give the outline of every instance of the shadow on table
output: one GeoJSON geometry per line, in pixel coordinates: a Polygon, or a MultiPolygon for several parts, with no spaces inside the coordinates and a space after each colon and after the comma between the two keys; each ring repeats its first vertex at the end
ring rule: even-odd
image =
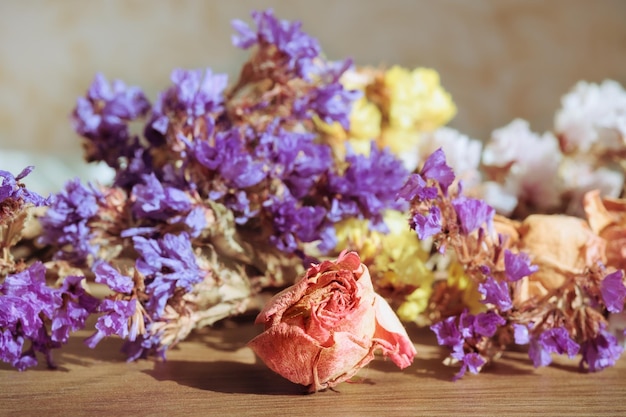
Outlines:
{"type": "MultiPolygon", "coordinates": [[[[66,365],[74,365],[87,367],[103,362],[125,362],[126,358],[121,351],[123,340],[116,338],[104,338],[93,350],[85,345],[84,340],[89,336],[77,335],[72,335],[69,339],[68,343],[57,349],[52,349],[52,359],[57,368],[49,368],[46,363],[46,360],[43,354],[37,352],[36,356],[38,363],[36,366],[27,368],[28,371],[43,371],[70,372],[66,365]]],[[[0,362],[0,370],[12,370],[14,369],[9,363],[0,362]]]]}
{"type": "Polygon", "coordinates": [[[212,326],[194,330],[184,341],[195,341],[204,344],[208,347],[221,351],[235,352],[245,347],[247,343],[262,331],[262,327],[251,324],[253,323],[237,321],[232,319],[219,322],[212,326]]]}
{"type": "MultiPolygon", "coordinates": [[[[420,378],[428,378],[448,382],[452,381],[454,376],[460,369],[460,365],[452,366],[447,366],[443,364],[443,357],[436,356],[432,357],[419,357],[419,353],[411,366],[401,371],[392,361],[379,359],[371,362],[367,368],[387,373],[393,373],[395,372],[409,375],[413,375],[420,378]]],[[[510,377],[512,375],[533,375],[533,369],[528,367],[519,367],[509,361],[497,360],[495,362],[485,366],[481,373],[487,375],[510,377]]]]}
{"type": "Polygon", "coordinates": [[[300,395],[307,390],[303,387],[292,383],[258,364],[249,364],[233,361],[193,362],[189,361],[170,360],[155,363],[153,369],[141,371],[160,381],[173,381],[179,384],[198,389],[226,393],[238,393],[268,395],[300,395]]]}
{"type": "MultiPolygon", "coordinates": [[[[579,365],[580,363],[580,356],[576,356],[575,358],[568,358],[564,356],[553,355],[553,360],[548,366],[548,367],[561,370],[566,372],[579,374],[580,373],[588,373],[583,369],[582,371],[579,365]]],[[[523,356],[511,354],[507,354],[506,357],[507,361],[522,363],[527,366],[532,367],[532,362],[528,355],[523,356]]]]}

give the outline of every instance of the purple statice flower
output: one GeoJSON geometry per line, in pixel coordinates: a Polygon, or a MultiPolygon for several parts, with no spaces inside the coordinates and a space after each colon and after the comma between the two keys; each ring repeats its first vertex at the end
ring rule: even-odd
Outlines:
{"type": "Polygon", "coordinates": [[[519,345],[524,345],[530,342],[529,328],[525,325],[516,323],[513,325],[514,342],[519,345]]]}
{"type": "Polygon", "coordinates": [[[532,361],[535,368],[543,366],[548,366],[552,361],[551,353],[543,346],[539,338],[531,338],[529,347],[528,354],[532,361]]]}
{"type": "Polygon", "coordinates": [[[111,166],[117,166],[117,159],[128,154],[128,148],[133,142],[129,129],[129,122],[137,119],[147,114],[151,106],[142,91],[137,87],[127,87],[121,80],[115,80],[111,85],[102,74],[98,73],[95,77],[85,97],[79,98],[72,114],[72,120],[74,128],[78,134],[90,140],[94,148],[88,157],[93,160],[104,160],[111,166]]]}
{"type": "MultiPolygon", "coordinates": [[[[24,337],[20,335],[16,335],[9,329],[0,329],[0,360],[11,365],[21,371],[37,364],[36,358],[31,355],[23,356],[24,337]]],[[[5,304],[0,310],[0,324],[6,321],[3,314],[7,307],[5,304]]],[[[1,324],[0,327],[4,327],[1,324]]]]}
{"type": "Polygon", "coordinates": [[[134,287],[134,284],[132,278],[124,275],[111,265],[103,260],[100,259],[95,261],[92,267],[95,277],[95,282],[98,283],[107,285],[112,290],[118,293],[127,294],[131,293],[134,287]]]}
{"type": "Polygon", "coordinates": [[[344,129],[349,130],[349,118],[354,101],[358,99],[362,96],[362,92],[355,90],[346,90],[341,83],[337,82],[311,89],[309,93],[296,99],[293,105],[293,111],[295,116],[300,119],[310,119],[312,115],[316,115],[326,123],[331,124],[337,121],[344,129]]]}
{"type": "Polygon", "coordinates": [[[495,278],[488,276],[484,282],[479,283],[478,290],[483,296],[484,298],[481,302],[484,304],[491,304],[497,307],[498,311],[504,312],[509,310],[513,307],[508,284],[505,282],[498,282],[495,278]]]}
{"type": "Polygon", "coordinates": [[[122,352],[126,354],[128,363],[141,358],[146,358],[150,354],[154,354],[158,358],[165,361],[165,354],[168,346],[161,344],[162,336],[160,333],[151,331],[152,323],[146,323],[146,332],[135,338],[126,340],[122,348],[122,352]]]}
{"type": "Polygon", "coordinates": [[[56,289],[47,286],[45,276],[46,270],[41,262],[35,262],[26,269],[16,274],[8,275],[0,286],[0,360],[11,364],[21,371],[37,364],[36,352],[43,353],[49,366],[53,368],[51,349],[59,347],[69,339],[69,333],[83,328],[88,315],[97,309],[98,300],[86,294],[80,285],[81,277],[68,277],[62,288],[56,289]],[[46,327],[49,321],[50,329],[46,327]],[[30,347],[25,346],[30,341],[30,347]]]}
{"type": "Polygon", "coordinates": [[[486,362],[484,358],[479,354],[472,350],[471,346],[483,337],[492,337],[495,333],[498,327],[507,323],[504,319],[493,312],[481,313],[475,316],[469,313],[465,310],[461,315],[449,317],[431,326],[431,330],[436,334],[437,340],[439,345],[448,347],[451,351],[450,357],[461,362],[461,368],[457,374],[452,378],[455,381],[462,377],[468,370],[473,374],[477,374],[486,362]],[[469,353],[465,349],[470,349],[469,353]]]}
{"type": "Polygon", "coordinates": [[[331,202],[327,217],[331,222],[336,223],[346,218],[363,218],[359,207],[358,202],[352,199],[344,199],[334,198],[331,202]]]}
{"type": "Polygon", "coordinates": [[[463,337],[456,323],[458,317],[452,316],[435,323],[429,327],[435,333],[439,345],[453,348],[459,345],[462,347],[463,343],[463,337]]]}
{"type": "Polygon", "coordinates": [[[415,230],[420,240],[423,240],[438,233],[442,230],[442,218],[440,209],[436,206],[431,206],[427,214],[422,214],[418,212],[415,213],[410,220],[410,227],[415,230]]]}
{"type": "Polygon", "coordinates": [[[227,187],[236,188],[245,188],[253,186],[259,183],[267,176],[262,162],[254,160],[250,152],[245,148],[243,139],[237,129],[232,129],[224,132],[218,132],[215,136],[215,144],[212,146],[206,141],[199,140],[191,143],[191,153],[201,165],[218,174],[220,179],[226,182],[227,187]]]}
{"type": "Polygon", "coordinates": [[[188,212],[183,221],[189,233],[192,238],[197,238],[207,226],[207,219],[205,215],[206,208],[201,205],[197,205],[188,212]]]}
{"type": "Polygon", "coordinates": [[[95,326],[97,332],[84,341],[90,348],[94,348],[105,336],[117,335],[124,339],[130,336],[129,325],[130,318],[135,314],[137,299],[125,300],[118,300],[104,299],[98,307],[98,312],[103,313],[98,319],[95,326]]]}
{"type": "Polygon", "coordinates": [[[96,298],[88,294],[81,285],[85,277],[77,276],[69,276],[65,278],[61,287],[58,291],[61,295],[63,301],[61,305],[54,311],[51,322],[51,340],[57,342],[66,343],[69,339],[70,333],[84,328],[87,317],[96,311],[99,305],[100,301],[96,298]]]}
{"type": "Polygon", "coordinates": [[[116,167],[115,177],[113,182],[113,186],[121,188],[127,191],[131,190],[133,186],[137,184],[138,180],[144,176],[153,173],[159,174],[159,170],[155,166],[152,155],[149,150],[138,146],[133,150],[132,155],[127,156],[127,164],[123,167],[116,167]]]}
{"type": "Polygon", "coordinates": [[[438,182],[443,192],[446,193],[449,187],[453,182],[455,178],[453,170],[446,163],[445,155],[442,149],[439,148],[431,154],[426,160],[420,172],[425,179],[432,179],[438,182]]]}
{"type": "Polygon", "coordinates": [[[162,315],[167,301],[173,296],[176,289],[181,288],[187,291],[191,291],[193,285],[203,280],[203,274],[197,263],[188,234],[184,233],[177,235],[168,233],[159,239],[149,239],[139,236],[133,238],[134,247],[139,255],[135,264],[136,270],[143,275],[146,286],[145,291],[150,297],[145,304],[147,310],[154,319],[162,315]]]}
{"type": "Polygon", "coordinates": [[[336,229],[332,223],[326,222],[328,223],[324,224],[319,234],[320,236],[320,241],[317,246],[317,247],[321,253],[325,254],[330,252],[337,247],[338,239],[336,233],[336,229]]]}
{"type": "Polygon", "coordinates": [[[623,275],[623,271],[619,270],[605,276],[600,285],[601,294],[608,311],[612,313],[618,313],[622,311],[624,307],[624,303],[626,296],[626,287],[624,284],[623,275]]]}
{"type": "Polygon", "coordinates": [[[373,228],[385,232],[386,228],[382,219],[383,210],[394,208],[404,208],[403,204],[399,204],[395,199],[400,187],[405,183],[409,174],[401,162],[387,148],[380,150],[373,140],[369,156],[355,154],[349,147],[346,159],[348,166],[342,174],[332,173],[328,179],[328,195],[335,196],[329,215],[330,220],[334,222],[349,217],[356,217],[369,219],[373,228]]]}
{"type": "Polygon", "coordinates": [[[602,328],[594,339],[585,341],[581,345],[581,349],[582,358],[580,364],[581,368],[586,363],[590,372],[594,372],[599,371],[609,366],[613,366],[620,357],[624,349],[619,343],[616,337],[602,328]]]}
{"type": "Polygon", "coordinates": [[[472,339],[477,337],[477,333],[476,335],[474,326],[475,328],[476,317],[472,314],[465,308],[462,313],[458,317],[458,325],[459,331],[461,335],[464,339],[472,339]]]}
{"type": "Polygon", "coordinates": [[[286,68],[295,72],[298,76],[306,78],[308,70],[312,65],[312,60],[320,55],[321,49],[317,40],[304,33],[301,29],[301,21],[292,22],[277,19],[272,10],[268,9],[264,11],[252,11],[252,17],[257,27],[256,33],[244,22],[236,19],[231,23],[238,34],[232,37],[233,45],[246,50],[256,44],[261,48],[275,47],[280,54],[286,68]]]}
{"type": "Polygon", "coordinates": [[[433,186],[429,186],[422,176],[419,174],[411,174],[400,190],[399,190],[396,199],[403,199],[408,202],[412,202],[416,197],[418,201],[423,201],[434,200],[438,194],[437,188],[433,186]]]}
{"type": "Polygon", "coordinates": [[[183,191],[177,188],[162,184],[153,173],[142,177],[142,182],[135,185],[132,190],[132,197],[134,200],[132,208],[133,215],[137,218],[143,218],[157,220],[166,220],[178,214],[184,214],[190,211],[191,207],[191,203],[188,195],[183,191]]]}
{"type": "MultiPolygon", "coordinates": [[[[279,118],[258,137],[258,142],[254,149],[254,157],[263,162],[268,173],[268,177],[277,179],[283,182],[288,188],[293,197],[300,199],[309,194],[319,179],[333,164],[332,154],[329,146],[314,142],[315,135],[304,132],[290,132],[278,127],[279,118]]],[[[246,139],[251,142],[257,139],[254,137],[246,139]]]]}
{"type": "Polygon", "coordinates": [[[251,203],[246,192],[242,190],[239,190],[227,195],[223,199],[223,204],[232,211],[234,215],[234,220],[236,224],[243,225],[247,223],[252,218],[258,215],[260,211],[259,209],[252,209],[250,205],[251,203]]]}
{"type": "Polygon", "coordinates": [[[529,257],[526,253],[521,252],[516,254],[507,249],[504,252],[504,262],[506,278],[510,281],[517,281],[524,277],[530,275],[538,270],[538,265],[531,265],[529,257]]]}
{"type": "Polygon", "coordinates": [[[222,111],[224,99],[223,93],[228,83],[228,76],[225,74],[213,74],[211,70],[207,68],[206,70],[191,70],[177,69],[172,72],[171,77],[171,81],[175,84],[165,94],[164,98],[165,102],[163,106],[167,108],[171,106],[173,110],[185,110],[189,116],[198,117],[207,113],[217,113],[222,111]]]}
{"type": "MultiPolygon", "coordinates": [[[[51,288],[46,285],[45,275],[46,271],[44,265],[38,261],[23,271],[7,276],[4,282],[0,287],[0,293],[9,297],[16,297],[33,307],[37,314],[42,313],[47,317],[51,317],[61,301],[60,295],[51,288]]],[[[41,321],[36,317],[25,317],[22,326],[28,336],[33,336],[41,325],[41,321]]]]}
{"type": "Polygon", "coordinates": [[[298,201],[293,198],[286,198],[281,201],[274,201],[269,207],[269,211],[271,215],[274,233],[269,239],[279,250],[290,253],[295,251],[299,247],[299,243],[308,242],[313,242],[322,239],[321,233],[324,229],[324,223],[327,212],[323,207],[317,206],[301,206],[298,201]]]}
{"type": "Polygon", "coordinates": [[[566,354],[571,358],[578,353],[580,347],[575,341],[571,339],[566,329],[562,327],[556,327],[544,331],[537,337],[531,338],[528,353],[535,367],[546,366],[552,362],[551,353],[566,354]]]}
{"type": "Polygon", "coordinates": [[[160,94],[155,104],[150,122],[146,125],[145,136],[153,145],[159,145],[165,142],[165,137],[171,120],[181,120],[185,125],[193,126],[195,120],[202,117],[206,120],[209,130],[213,128],[214,118],[223,111],[224,97],[224,91],[227,87],[228,79],[227,74],[215,74],[208,68],[204,70],[199,69],[193,70],[175,69],[171,74],[170,78],[173,84],[170,88],[160,94]]]}
{"type": "Polygon", "coordinates": [[[16,176],[13,176],[9,171],[0,170],[0,205],[9,200],[21,201],[26,204],[31,204],[36,206],[40,206],[49,204],[49,200],[44,198],[38,194],[28,190],[21,184],[21,180],[27,176],[35,168],[32,166],[28,166],[22,170],[22,172],[16,176]]]}
{"type": "Polygon", "coordinates": [[[247,23],[239,19],[235,19],[231,21],[232,28],[236,30],[237,34],[231,37],[233,45],[239,48],[243,49],[247,49],[258,43],[259,37],[257,33],[253,31],[247,23]]]}
{"type": "Polygon", "coordinates": [[[484,201],[477,199],[460,196],[453,200],[452,204],[457,214],[460,227],[462,233],[468,235],[483,225],[486,225],[488,229],[492,229],[492,223],[495,212],[495,210],[484,201]]]}
{"type": "Polygon", "coordinates": [[[498,328],[506,324],[506,320],[493,311],[486,311],[488,312],[483,312],[476,315],[474,320],[473,329],[475,333],[481,336],[490,337],[494,336],[498,328]]]}
{"type": "Polygon", "coordinates": [[[477,353],[473,352],[463,354],[459,359],[462,364],[461,368],[457,374],[453,377],[453,381],[456,381],[464,376],[467,371],[473,374],[478,374],[483,366],[486,362],[484,358],[477,353]]]}
{"type": "Polygon", "coordinates": [[[99,204],[103,202],[104,195],[91,185],[84,185],[77,179],[68,182],[62,191],[51,197],[51,205],[41,220],[43,231],[39,241],[43,244],[50,244],[60,248],[55,254],[55,258],[71,261],[78,265],[85,263],[88,256],[97,254],[98,245],[92,242],[93,234],[88,222],[99,213],[99,204]]]}

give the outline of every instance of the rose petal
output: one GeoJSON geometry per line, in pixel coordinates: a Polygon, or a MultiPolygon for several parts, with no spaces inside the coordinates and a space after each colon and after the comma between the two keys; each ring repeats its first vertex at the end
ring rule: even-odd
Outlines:
{"type": "Polygon", "coordinates": [[[305,277],[303,277],[293,285],[274,295],[261,311],[256,318],[255,324],[265,324],[266,328],[274,322],[279,322],[285,310],[286,310],[293,305],[304,296],[311,282],[305,277]]]}
{"type": "Polygon", "coordinates": [[[321,349],[318,361],[314,366],[317,376],[316,386],[310,388],[312,391],[335,386],[340,383],[347,380],[356,374],[361,368],[369,363],[374,357],[374,350],[370,345],[369,338],[358,339],[354,334],[346,332],[338,332],[334,334],[334,342],[332,347],[321,349]]]}
{"type": "Polygon", "coordinates": [[[416,353],[416,350],[400,321],[388,303],[379,295],[375,293],[375,301],[374,306],[376,310],[376,329],[374,335],[374,340],[382,350],[384,355],[389,356],[394,363],[399,367],[403,369],[411,364],[416,353]]]}
{"type": "Polygon", "coordinates": [[[314,364],[322,348],[315,339],[309,336],[300,328],[282,323],[278,323],[251,340],[248,345],[263,361],[272,371],[295,383],[308,386],[314,383],[314,364]]]}

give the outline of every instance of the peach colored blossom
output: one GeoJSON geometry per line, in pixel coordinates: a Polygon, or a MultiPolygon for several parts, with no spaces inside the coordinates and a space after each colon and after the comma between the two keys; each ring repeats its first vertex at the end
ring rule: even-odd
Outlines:
{"type": "Polygon", "coordinates": [[[601,197],[600,192],[596,190],[587,193],[584,198],[584,209],[588,219],[591,229],[602,238],[606,240],[606,247],[607,265],[620,269],[626,269],[626,199],[620,199],[605,197],[601,197]]]}
{"type": "Polygon", "coordinates": [[[518,230],[520,238],[519,249],[529,253],[534,264],[539,265],[539,270],[530,276],[526,282],[528,286],[520,298],[525,299],[535,296],[545,295],[550,291],[562,286],[569,277],[583,273],[586,268],[595,265],[599,262],[606,263],[605,248],[605,241],[596,235],[585,220],[570,216],[562,215],[530,215],[522,222],[518,230]]]}
{"type": "Polygon", "coordinates": [[[310,268],[302,278],[293,285],[274,296],[256,318],[256,323],[265,325],[265,331],[250,341],[249,345],[270,369],[295,383],[307,386],[311,392],[333,387],[355,375],[357,371],[372,360],[376,351],[381,351],[402,369],[411,364],[416,351],[400,321],[385,300],[374,292],[369,272],[355,252],[342,252],[336,261],[325,261],[310,268]]]}

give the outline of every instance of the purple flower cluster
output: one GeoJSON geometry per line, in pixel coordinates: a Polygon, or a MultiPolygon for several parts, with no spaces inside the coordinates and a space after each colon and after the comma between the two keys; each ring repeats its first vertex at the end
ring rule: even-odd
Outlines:
{"type": "Polygon", "coordinates": [[[360,91],[347,91],[339,81],[342,74],[353,65],[350,59],[334,62],[324,59],[317,41],[301,31],[301,22],[290,22],[277,19],[271,9],[261,12],[253,12],[252,15],[257,27],[256,33],[244,22],[235,19],[233,26],[238,33],[232,40],[236,46],[246,49],[254,45],[258,46],[257,52],[251,59],[248,67],[244,67],[244,72],[252,72],[251,80],[269,79],[282,87],[281,98],[272,100],[265,96],[261,96],[261,101],[252,105],[255,109],[272,108],[277,104],[281,106],[289,102],[289,112],[277,111],[274,116],[286,116],[286,119],[311,120],[314,116],[327,123],[337,122],[347,130],[349,123],[349,116],[353,101],[362,96],[360,91]],[[275,100],[279,103],[269,103],[275,100]]]}
{"type": "Polygon", "coordinates": [[[245,140],[241,135],[238,129],[232,129],[216,133],[214,138],[214,146],[207,141],[196,141],[190,145],[190,150],[195,158],[208,172],[209,178],[213,179],[208,190],[208,194],[211,199],[218,200],[225,196],[231,189],[245,189],[256,185],[266,178],[263,161],[259,160],[247,149],[245,140]]]}
{"type": "Polygon", "coordinates": [[[605,276],[600,285],[600,288],[603,301],[606,306],[608,311],[612,313],[618,313],[623,310],[626,297],[626,287],[624,283],[624,274],[622,270],[618,270],[605,276]]]}
{"type": "Polygon", "coordinates": [[[575,356],[579,351],[580,347],[570,336],[568,331],[563,327],[556,327],[545,330],[535,336],[529,337],[523,326],[517,326],[515,336],[516,343],[521,344],[529,343],[529,348],[528,353],[535,367],[548,366],[552,361],[551,353],[562,354],[566,354],[571,358],[575,356]]]}
{"type": "Polygon", "coordinates": [[[215,119],[224,111],[224,92],[229,78],[224,74],[215,74],[209,69],[202,70],[198,69],[192,70],[176,69],[171,74],[172,86],[160,94],[152,110],[152,116],[145,129],[146,137],[152,145],[157,146],[165,144],[167,139],[168,130],[180,129],[193,131],[195,127],[200,127],[199,121],[206,125],[205,129],[212,130],[215,119]]]}
{"type": "Polygon", "coordinates": [[[334,229],[328,227],[326,220],[327,211],[323,207],[315,206],[301,206],[295,198],[289,198],[281,201],[276,201],[271,204],[270,211],[275,232],[270,238],[270,241],[279,249],[285,252],[294,252],[299,246],[299,242],[311,242],[322,239],[321,246],[327,250],[332,248],[335,244],[334,229]],[[326,223],[327,230],[324,228],[326,223]]]}
{"type": "Polygon", "coordinates": [[[491,269],[484,264],[480,269],[483,279],[478,285],[478,291],[483,297],[480,303],[493,306],[498,312],[503,313],[510,311],[513,307],[513,302],[511,296],[513,289],[513,282],[517,281],[537,271],[538,267],[535,265],[531,265],[528,255],[524,252],[514,253],[508,249],[504,250],[504,274],[498,274],[498,279],[491,275],[491,269]]]}
{"type": "Polygon", "coordinates": [[[233,36],[232,41],[235,46],[244,49],[257,45],[261,48],[266,48],[270,46],[276,49],[283,67],[294,73],[299,77],[307,78],[309,71],[313,65],[313,59],[319,56],[321,51],[318,41],[301,30],[301,22],[292,22],[277,19],[272,10],[268,10],[252,12],[252,17],[257,27],[256,32],[251,29],[248,24],[240,20],[235,20],[231,23],[238,34],[233,36]]]}
{"type": "Polygon", "coordinates": [[[483,225],[486,225],[488,229],[492,229],[492,222],[495,214],[495,210],[485,202],[482,200],[472,198],[468,198],[463,196],[460,196],[451,203],[457,214],[460,227],[462,233],[468,235],[477,230],[483,225]]]}
{"type": "MultiPolygon", "coordinates": [[[[106,298],[99,304],[97,312],[101,313],[95,325],[96,332],[84,341],[92,349],[106,336],[116,335],[122,338],[134,341],[137,337],[138,332],[136,327],[130,327],[129,323],[137,310],[137,299],[114,299],[106,298]]],[[[126,295],[131,293],[134,288],[134,284],[131,278],[122,274],[110,264],[102,260],[97,260],[92,267],[95,277],[95,282],[106,285],[113,291],[121,295],[126,295]]]]}
{"type": "Polygon", "coordinates": [[[150,104],[141,90],[136,87],[127,87],[121,80],[115,80],[111,85],[102,74],[98,73],[87,93],[86,97],[82,97],[77,100],[77,104],[72,115],[72,119],[75,130],[89,141],[90,148],[87,156],[88,160],[101,160],[106,162],[112,167],[120,167],[120,157],[128,157],[132,155],[137,145],[137,139],[132,136],[128,123],[146,115],[150,109],[150,104]]]}
{"type": "Polygon", "coordinates": [[[191,202],[189,196],[181,190],[175,187],[163,185],[153,173],[142,177],[142,183],[135,184],[132,190],[133,202],[132,209],[133,215],[137,218],[160,220],[166,220],[181,212],[189,212],[191,208],[191,202]]]}
{"type": "Polygon", "coordinates": [[[485,280],[478,285],[478,290],[484,297],[481,303],[494,305],[499,311],[504,312],[510,310],[513,306],[510,294],[510,288],[507,282],[500,282],[488,275],[485,280]]]}
{"type": "Polygon", "coordinates": [[[588,368],[592,373],[614,365],[624,351],[624,347],[620,345],[617,339],[614,335],[602,328],[594,339],[583,342],[580,347],[582,359],[580,364],[582,368],[586,364],[588,368]]]}
{"type": "Polygon", "coordinates": [[[55,257],[69,261],[79,266],[85,265],[89,256],[95,256],[99,248],[98,244],[93,241],[93,233],[89,225],[90,220],[97,215],[104,197],[102,193],[93,186],[84,185],[77,179],[68,182],[62,191],[51,197],[51,204],[41,222],[44,232],[39,239],[42,244],[50,244],[58,248],[55,257]]]}
{"type": "Polygon", "coordinates": [[[138,236],[133,238],[134,248],[139,254],[135,267],[137,271],[143,275],[146,286],[145,292],[151,297],[146,304],[147,311],[154,318],[161,316],[168,300],[178,288],[189,292],[195,283],[202,281],[203,275],[197,264],[189,236],[183,233],[178,235],[166,234],[162,239],[149,239],[138,236]]]}
{"type": "Polygon", "coordinates": [[[515,253],[505,248],[504,255],[504,263],[506,279],[510,281],[518,281],[523,278],[532,274],[538,270],[538,266],[534,265],[531,265],[530,260],[527,254],[523,252],[515,253]]]}
{"type": "Polygon", "coordinates": [[[23,204],[31,204],[35,206],[40,206],[47,205],[49,201],[38,194],[27,189],[21,182],[34,168],[33,166],[27,166],[21,173],[16,176],[7,171],[0,170],[0,219],[2,219],[2,206],[6,204],[10,201],[23,204]]]}
{"type": "Polygon", "coordinates": [[[352,61],[329,62],[322,55],[317,41],[301,31],[301,23],[278,20],[271,10],[253,13],[256,30],[237,20],[233,24],[238,34],[233,40],[236,45],[245,49],[257,46],[236,83],[228,89],[228,77],[209,70],[173,70],[170,84],[158,97],[153,107],[138,87],[129,87],[118,79],[110,83],[98,73],[84,98],[78,100],[72,119],[75,130],[86,139],[87,160],[105,162],[117,172],[112,186],[83,185],[77,180],[69,182],[55,198],[42,220],[44,233],[40,241],[56,250],[53,261],[61,261],[95,276],[96,281],[107,285],[113,292],[99,306],[95,334],[86,342],[93,347],[103,338],[115,334],[127,340],[126,352],[133,358],[155,350],[162,353],[159,333],[151,331],[151,323],[160,322],[171,308],[184,308],[182,298],[207,276],[201,253],[215,244],[210,227],[218,210],[228,210],[226,225],[234,219],[233,233],[244,232],[246,236],[258,236],[257,250],[279,250],[287,258],[297,260],[307,243],[318,243],[322,252],[335,249],[335,223],[350,218],[368,219],[377,230],[385,230],[382,214],[385,209],[403,207],[394,197],[408,176],[400,161],[389,150],[381,150],[373,144],[369,157],[349,152],[345,160],[335,156],[318,129],[319,122],[338,123],[348,129],[352,104],[362,93],[345,89],[339,80],[352,61]],[[132,124],[144,123],[143,136],[133,133],[132,124]]]}
{"type": "Polygon", "coordinates": [[[499,328],[506,324],[506,320],[493,311],[473,315],[465,311],[458,316],[449,317],[431,326],[431,330],[436,334],[439,345],[447,347],[452,351],[451,357],[462,364],[460,371],[455,375],[454,380],[461,378],[468,370],[473,374],[477,374],[486,361],[478,352],[475,348],[481,341],[493,337],[499,328]]]}
{"type": "Polygon", "coordinates": [[[329,83],[318,88],[312,89],[309,93],[297,98],[293,105],[294,109],[294,113],[298,118],[305,119],[316,115],[323,121],[329,124],[337,122],[345,129],[349,129],[349,115],[353,102],[361,97],[362,93],[357,90],[346,90],[339,81],[339,75],[352,65],[350,61],[344,61],[340,74],[332,78],[329,83]]]}
{"type": "Polygon", "coordinates": [[[129,328],[128,324],[129,320],[136,311],[137,299],[125,300],[117,300],[105,299],[98,307],[97,312],[102,314],[98,318],[95,327],[97,332],[85,340],[86,345],[93,349],[105,336],[117,335],[123,338],[127,338],[130,340],[135,340],[136,334],[131,336],[129,333],[129,328]]]}
{"type": "MultiPolygon", "coordinates": [[[[448,191],[455,179],[453,170],[447,165],[444,152],[440,147],[428,157],[419,173],[412,174],[399,191],[396,198],[412,203],[413,209],[409,225],[417,232],[419,239],[425,239],[442,231],[444,227],[452,227],[442,215],[442,210],[437,205],[444,200],[448,200],[448,191]]],[[[460,195],[451,201],[451,206],[456,214],[455,223],[463,235],[469,235],[484,225],[488,230],[492,230],[492,221],[496,211],[484,202],[484,201],[460,195]]]]}
{"type": "Polygon", "coordinates": [[[409,174],[400,161],[387,149],[379,149],[373,141],[369,156],[354,154],[349,150],[345,161],[350,165],[342,172],[332,174],[328,180],[328,194],[334,196],[329,214],[329,218],[334,222],[353,217],[370,219],[373,227],[378,230],[387,231],[382,219],[382,210],[391,208],[400,209],[406,206],[397,202],[395,198],[398,192],[398,184],[404,184],[409,174]]]}
{"type": "Polygon", "coordinates": [[[109,264],[104,262],[98,262],[94,268],[97,281],[104,283],[119,294],[122,298],[104,300],[99,309],[102,314],[96,324],[97,332],[86,341],[89,346],[94,347],[103,337],[115,334],[126,340],[123,350],[127,355],[129,360],[134,360],[155,352],[163,358],[167,347],[163,345],[159,334],[152,331],[152,325],[162,319],[166,305],[171,299],[191,291],[193,286],[203,280],[205,274],[198,266],[189,237],[185,232],[177,235],[167,234],[159,239],[150,239],[139,236],[133,237],[134,249],[140,254],[135,263],[135,271],[143,277],[144,291],[147,299],[139,310],[137,297],[128,298],[129,293],[135,291],[132,279],[122,274],[109,264]],[[139,327],[144,328],[143,332],[139,332],[139,327]]]}
{"type": "MultiPolygon", "coordinates": [[[[504,350],[503,343],[513,336],[516,344],[529,345],[528,354],[535,367],[550,365],[553,354],[565,354],[572,357],[582,352],[581,366],[586,363],[590,371],[599,370],[614,363],[622,352],[615,337],[604,330],[604,322],[599,322],[596,327],[581,327],[576,318],[569,318],[561,308],[576,297],[568,295],[569,288],[563,288],[563,302],[539,307],[537,298],[519,297],[523,284],[522,280],[538,271],[538,266],[531,264],[530,257],[519,248],[509,247],[505,236],[494,234],[494,210],[483,201],[462,195],[460,186],[455,190],[450,187],[454,181],[452,170],[447,166],[443,152],[439,149],[428,158],[420,172],[411,176],[399,192],[398,197],[411,202],[412,210],[409,222],[420,238],[434,237],[435,245],[445,249],[451,246],[457,259],[462,263],[466,276],[475,284],[487,311],[474,315],[464,312],[458,316],[452,316],[432,325],[431,329],[436,333],[439,344],[451,350],[450,357],[461,364],[461,369],[454,379],[461,378],[466,372],[477,373],[486,362],[493,359],[494,352],[504,350]],[[558,314],[559,319],[555,320],[541,314],[558,314]]],[[[590,271],[590,277],[578,277],[581,283],[578,289],[572,289],[573,294],[584,294],[601,309],[615,313],[623,310],[626,292],[622,270],[605,275],[590,271]]],[[[580,306],[572,306],[571,310],[576,310],[580,306]]]]}
{"type": "Polygon", "coordinates": [[[98,300],[86,293],[80,284],[83,278],[73,276],[67,277],[62,287],[55,289],[46,285],[45,276],[46,270],[41,262],[36,262],[23,271],[7,276],[0,286],[0,360],[9,363],[21,371],[37,364],[36,352],[42,353],[50,367],[54,367],[51,354],[52,349],[57,348],[69,340],[69,333],[84,328],[86,318],[98,308],[98,300]]]}
{"type": "Polygon", "coordinates": [[[314,134],[303,132],[294,132],[288,131],[279,126],[275,121],[267,130],[261,133],[258,139],[250,137],[249,142],[258,142],[254,148],[255,157],[263,162],[263,168],[268,174],[269,178],[282,182],[293,198],[300,200],[311,194],[315,186],[334,163],[330,147],[316,142],[314,134]]]}
{"type": "Polygon", "coordinates": [[[441,209],[436,205],[441,193],[447,193],[448,188],[454,180],[453,170],[446,164],[444,152],[439,148],[428,157],[421,171],[413,174],[406,180],[396,196],[397,200],[403,200],[411,203],[411,216],[409,222],[410,227],[415,231],[420,239],[426,239],[441,232],[444,225],[441,209]]]}

